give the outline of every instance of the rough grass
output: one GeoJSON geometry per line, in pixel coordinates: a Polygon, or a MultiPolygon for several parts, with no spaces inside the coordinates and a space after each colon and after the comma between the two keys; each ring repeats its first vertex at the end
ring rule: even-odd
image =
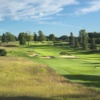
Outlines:
{"type": "Polygon", "coordinates": [[[100,86],[100,58],[98,53],[91,54],[85,51],[81,50],[76,50],[76,51],[68,46],[50,46],[49,47],[47,43],[37,43],[29,46],[15,47],[1,47],[6,49],[8,53],[7,57],[0,57],[0,100],[98,100],[100,99],[99,92],[99,91],[93,89],[96,88],[99,90],[100,86]],[[76,59],[60,58],[59,57],[59,53],[61,52],[64,51],[76,56],[77,57],[76,59]],[[39,58],[42,56],[53,56],[56,58],[54,59],[45,59],[39,58]],[[30,57],[31,54],[38,54],[38,56],[34,57],[30,57]],[[80,83],[84,85],[76,84],[77,83],[80,83]],[[61,76],[57,75],[59,74],[63,76],[61,76]],[[72,82],[76,82],[76,83],[70,83],[72,82]],[[86,88],[88,87],[92,87],[90,88],[86,88]],[[85,84],[87,87],[84,86],[85,84]],[[94,67],[97,66],[96,68],[94,67]]]}
{"type": "Polygon", "coordinates": [[[89,87],[100,89],[100,58],[98,53],[92,53],[92,54],[86,51],[82,50],[75,50],[66,45],[67,46],[55,46],[51,45],[49,46],[43,43],[38,42],[36,43],[32,43],[34,44],[29,46],[15,47],[5,47],[8,53],[8,56],[29,58],[32,61],[46,64],[47,65],[54,69],[56,72],[65,77],[69,79],[70,81],[75,82],[81,83],[89,87]],[[58,57],[61,55],[59,53],[63,51],[66,52],[72,55],[75,55],[76,57],[75,59],[63,58],[58,57]],[[53,56],[56,58],[54,59],[42,59],[43,56],[53,56]],[[31,57],[28,55],[33,55],[33,54],[37,54],[39,56],[31,57]]]}
{"type": "Polygon", "coordinates": [[[23,58],[7,57],[0,57],[0,100],[32,100],[35,98],[42,98],[40,99],[36,99],[37,100],[41,100],[41,99],[45,100],[47,99],[64,100],[62,99],[66,100],[67,98],[72,99],[82,99],[80,100],[88,99],[88,100],[93,98],[98,99],[99,97],[99,92],[98,92],[94,90],[89,90],[85,87],[81,85],[69,82],[68,80],[56,74],[56,72],[50,68],[45,65],[41,64],[33,63],[33,62],[23,58]]]}

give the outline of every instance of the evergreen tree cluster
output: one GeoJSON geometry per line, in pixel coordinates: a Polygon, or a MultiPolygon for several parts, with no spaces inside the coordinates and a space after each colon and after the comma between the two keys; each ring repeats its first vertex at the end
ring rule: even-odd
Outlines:
{"type": "Polygon", "coordinates": [[[94,40],[96,44],[100,44],[100,33],[98,32],[90,32],[88,33],[89,39],[89,44],[94,37],[94,40]]]}
{"type": "MultiPolygon", "coordinates": [[[[93,50],[96,50],[96,44],[95,40],[96,42],[96,37],[99,37],[100,35],[97,33],[87,33],[85,29],[83,29],[79,31],[79,36],[77,37],[74,36],[72,32],[70,33],[69,40],[69,45],[72,47],[79,48],[79,47],[85,50],[89,49],[89,48],[93,50]],[[90,46],[89,44],[90,42],[90,46]]],[[[99,42],[99,44],[100,44],[100,43],[99,42]]]]}

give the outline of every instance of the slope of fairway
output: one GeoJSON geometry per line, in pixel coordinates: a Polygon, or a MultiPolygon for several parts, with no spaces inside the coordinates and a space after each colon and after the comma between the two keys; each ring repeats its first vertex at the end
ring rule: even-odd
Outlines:
{"type": "Polygon", "coordinates": [[[100,93],[92,89],[88,89],[85,87],[81,85],[69,82],[69,81],[61,76],[57,75],[56,72],[47,66],[45,65],[36,63],[24,58],[18,57],[0,57],[0,100],[96,100],[100,98],[99,94],[100,93]]]}
{"type": "Polygon", "coordinates": [[[30,43],[32,44],[30,46],[14,47],[5,47],[6,51],[7,49],[8,55],[6,56],[19,57],[29,58],[31,61],[45,64],[52,68],[59,74],[63,76],[73,82],[81,83],[89,87],[95,88],[100,90],[100,53],[92,53],[82,50],[76,50],[72,48],[67,45],[63,46],[57,46],[49,45],[45,44],[45,45],[38,43],[34,44],[30,43]],[[73,55],[77,58],[62,58],[58,56],[60,56],[60,52],[66,52],[71,55],[73,55]],[[51,57],[50,59],[48,58],[51,57]]]}
{"type": "Polygon", "coordinates": [[[40,46],[34,47],[35,46],[31,47],[30,47],[24,50],[26,50],[31,49],[40,54],[36,57],[31,57],[31,60],[34,61],[35,61],[46,64],[55,70],[56,70],[56,72],[71,80],[72,82],[76,82],[81,83],[90,87],[91,87],[95,88],[100,89],[100,53],[92,53],[85,51],[81,50],[77,50],[73,49],[68,46],[40,46]],[[59,55],[60,57],[59,53],[63,51],[66,52],[77,57],[74,59],[73,57],[72,59],[68,58],[60,58],[59,55]],[[42,56],[52,56],[56,58],[53,59],[45,59],[39,58],[42,56]]]}

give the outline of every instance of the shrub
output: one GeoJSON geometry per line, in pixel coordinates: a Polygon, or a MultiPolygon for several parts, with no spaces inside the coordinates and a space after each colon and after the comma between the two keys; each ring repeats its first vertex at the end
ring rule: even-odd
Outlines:
{"type": "Polygon", "coordinates": [[[4,49],[0,49],[0,56],[6,56],[7,54],[6,50],[4,49]]]}
{"type": "Polygon", "coordinates": [[[72,55],[70,53],[64,52],[60,52],[60,55],[72,55]]]}

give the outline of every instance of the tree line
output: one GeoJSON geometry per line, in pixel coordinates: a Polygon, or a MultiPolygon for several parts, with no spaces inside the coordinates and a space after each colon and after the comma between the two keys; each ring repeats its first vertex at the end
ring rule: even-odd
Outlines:
{"type": "MultiPolygon", "coordinates": [[[[97,48],[97,44],[100,44],[100,33],[95,32],[91,32],[91,34],[89,31],[89,33],[85,31],[87,30],[83,29],[79,31],[79,36],[77,37],[74,36],[72,32],[70,33],[69,40],[69,45],[72,47],[79,48],[80,47],[85,50],[87,50],[89,48],[93,50],[96,50],[97,48]]],[[[98,49],[100,49],[99,46],[98,49]]]]}
{"type": "Polygon", "coordinates": [[[39,29],[38,33],[34,32],[32,35],[31,32],[21,32],[17,35],[19,36],[16,36],[9,32],[3,33],[0,37],[1,42],[8,42],[6,43],[13,41],[19,41],[20,46],[21,45],[25,45],[26,43],[27,41],[29,45],[30,40],[31,41],[41,41],[39,42],[46,41],[61,41],[68,42],[69,41],[69,37],[67,35],[63,35],[59,37],[57,37],[53,34],[48,35],[50,36],[45,36],[43,32],[40,30],[39,29]]]}
{"type": "Polygon", "coordinates": [[[87,32],[85,31],[87,30],[83,29],[79,31],[79,36],[76,37],[71,31],[70,36],[64,35],[63,35],[59,37],[58,37],[53,34],[49,34],[51,35],[45,36],[44,34],[40,29],[37,34],[35,31],[32,36],[31,32],[20,32],[18,36],[16,36],[9,32],[3,33],[0,37],[1,42],[8,42],[6,43],[13,41],[19,41],[20,46],[21,45],[25,45],[27,42],[29,46],[30,41],[41,41],[39,42],[46,41],[58,41],[69,42],[69,45],[72,47],[86,49],[90,48],[91,49],[96,49],[96,44],[100,44],[100,33],[96,32],[87,32]]]}

